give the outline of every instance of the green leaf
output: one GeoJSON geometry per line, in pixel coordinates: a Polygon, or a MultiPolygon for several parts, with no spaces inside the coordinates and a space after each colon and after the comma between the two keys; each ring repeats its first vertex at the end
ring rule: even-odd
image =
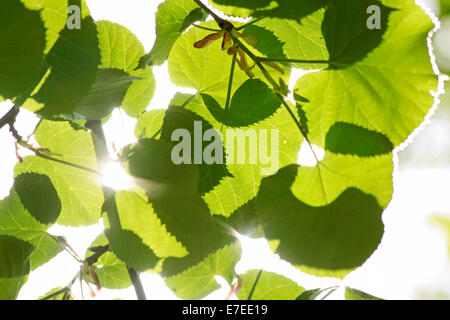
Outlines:
{"type": "Polygon", "coordinates": [[[40,223],[24,208],[16,192],[12,190],[10,195],[6,198],[0,201],[0,235],[8,235],[28,242],[34,246],[35,250],[31,256],[30,261],[32,271],[33,270],[49,261],[59,253],[62,249],[56,240],[51,235],[46,232],[48,226],[40,223]]]}
{"type": "MultiPolygon", "coordinates": [[[[122,289],[130,287],[132,284],[128,272],[126,265],[120,260],[117,257],[113,252],[109,251],[102,255],[94,265],[95,271],[97,275],[102,288],[117,289],[122,289]]],[[[104,235],[102,234],[95,239],[91,244],[90,247],[100,246],[107,245],[108,241],[104,235]]],[[[86,253],[87,258],[90,254],[86,253]]]]}
{"type": "Polygon", "coordinates": [[[166,109],[157,109],[155,110],[151,110],[139,116],[135,129],[135,136],[140,139],[147,138],[151,139],[152,138],[158,138],[162,127],[165,115],[166,109]]]}
{"type": "MultiPolygon", "coordinates": [[[[17,176],[23,173],[32,172],[48,176],[55,187],[61,201],[62,211],[56,223],[68,226],[74,226],[89,225],[97,222],[101,214],[101,207],[104,201],[103,195],[98,175],[83,170],[35,156],[24,157],[23,163],[16,164],[15,175],[17,176]]],[[[34,135],[42,148],[47,148],[53,153],[55,158],[77,165],[91,169],[97,169],[97,161],[90,133],[81,129],[75,129],[67,122],[43,121],[34,135]]]]}
{"type": "Polygon", "coordinates": [[[384,300],[377,297],[371,295],[359,290],[347,287],[345,289],[345,299],[348,300],[384,300]]]}
{"type": "Polygon", "coordinates": [[[236,275],[234,268],[240,259],[241,255],[241,249],[238,243],[235,243],[224,247],[208,257],[197,265],[189,269],[178,275],[171,277],[165,279],[166,284],[174,293],[178,298],[189,300],[195,300],[202,299],[216,290],[221,288],[215,279],[215,276],[222,276],[231,285],[232,282],[236,275]]]}
{"type": "Polygon", "coordinates": [[[95,80],[97,72],[97,67],[100,62],[100,55],[98,45],[97,30],[92,18],[88,17],[82,20],[82,28],[71,30],[66,27],[60,34],[59,38],[54,46],[47,55],[46,60],[52,70],[37,93],[33,97],[37,102],[46,105],[40,112],[43,116],[54,116],[73,112],[77,106],[88,93],[95,80]]]}
{"type": "Polygon", "coordinates": [[[338,122],[333,125],[328,132],[325,141],[325,149],[334,153],[356,155],[362,157],[368,157],[390,153],[394,148],[392,142],[386,137],[384,135],[377,132],[368,130],[348,123],[338,122]]]}
{"type": "Polygon", "coordinates": [[[257,38],[258,40],[257,44],[254,47],[265,56],[273,58],[282,58],[280,59],[286,58],[283,48],[285,44],[278,39],[274,34],[274,33],[262,27],[255,25],[249,25],[241,32],[248,36],[252,36],[257,38]]]}
{"type": "Polygon", "coordinates": [[[349,187],[355,187],[366,193],[371,194],[375,197],[381,207],[386,208],[392,198],[393,190],[393,174],[394,164],[391,153],[372,157],[361,157],[349,155],[334,154],[330,152],[326,152],[323,160],[313,167],[309,167],[303,166],[299,168],[297,176],[291,188],[294,195],[303,202],[313,206],[322,206],[330,203],[349,187]]]}
{"type": "Polygon", "coordinates": [[[116,203],[121,225],[123,229],[132,231],[138,235],[142,240],[144,244],[151,248],[156,255],[161,258],[174,257],[184,257],[187,253],[186,249],[177,240],[174,236],[167,232],[166,227],[162,224],[154,210],[152,204],[148,202],[147,196],[137,191],[118,191],[115,196],[116,203]]]}
{"type": "Polygon", "coordinates": [[[27,275],[30,271],[30,263],[29,259],[35,248],[29,243],[11,236],[4,235],[0,235],[0,278],[14,278],[23,276],[27,275]]]}
{"type": "MultiPolygon", "coordinates": [[[[295,126],[288,112],[284,108],[280,108],[273,116],[257,124],[243,128],[239,131],[233,131],[236,137],[230,135],[229,139],[235,139],[235,144],[243,139],[246,139],[247,134],[252,131],[267,130],[267,145],[263,142],[259,144],[258,148],[260,149],[256,156],[256,164],[251,164],[248,154],[243,164],[237,163],[237,154],[234,161],[228,161],[227,168],[231,175],[226,177],[211,191],[203,197],[213,215],[229,216],[239,208],[256,196],[263,173],[262,169],[266,170],[272,173],[285,166],[297,162],[298,154],[303,137],[299,131],[295,126]],[[262,152],[273,159],[270,164],[264,163],[260,160],[262,152]],[[279,133],[278,146],[272,144],[273,129],[279,133]]],[[[226,132],[228,127],[224,126],[213,117],[204,102],[200,95],[194,97],[187,95],[177,94],[170,104],[174,106],[181,106],[197,114],[210,123],[218,131],[222,130],[222,134],[225,141],[225,147],[227,147],[227,137],[226,132]]]]}
{"type": "Polygon", "coordinates": [[[115,69],[99,69],[94,83],[88,94],[81,102],[74,111],[77,115],[82,115],[79,118],[90,120],[100,120],[110,115],[113,109],[121,105],[128,90],[136,80],[140,80],[140,78],[131,76],[123,71],[115,69]]]}
{"type": "Polygon", "coordinates": [[[198,169],[193,165],[176,165],[172,162],[171,155],[172,144],[162,141],[144,139],[132,148],[129,157],[129,169],[131,174],[138,178],[137,183],[144,188],[153,207],[158,217],[165,226],[168,232],[174,236],[185,247],[189,254],[182,258],[169,257],[164,261],[163,270],[163,276],[170,276],[178,274],[195,265],[225,245],[233,241],[233,237],[221,226],[220,221],[211,215],[198,190],[198,169]]]}
{"type": "MultiPolygon", "coordinates": [[[[300,286],[294,281],[283,276],[272,272],[263,271],[256,286],[251,299],[254,300],[294,300],[300,293],[304,291],[304,288],[300,286]]],[[[242,285],[241,289],[237,294],[238,298],[242,300],[247,300],[256,280],[259,270],[250,270],[238,277],[242,280],[242,285]]]]}
{"type": "Polygon", "coordinates": [[[43,66],[43,53],[45,46],[45,28],[38,12],[27,10],[21,2],[16,0],[2,0],[0,7],[0,96],[6,99],[16,97],[29,91],[36,85],[40,78],[43,66]]]}
{"type": "Polygon", "coordinates": [[[134,81],[128,90],[123,101],[120,106],[130,117],[136,117],[145,111],[153,96],[156,84],[151,67],[147,67],[141,70],[134,70],[139,62],[139,57],[145,54],[144,47],[138,39],[132,32],[122,25],[106,21],[99,21],[97,23],[101,61],[100,68],[116,69],[121,70],[133,77],[141,78],[143,80],[134,81]]]}
{"type": "Polygon", "coordinates": [[[68,5],[76,5],[81,6],[81,17],[85,18],[89,15],[89,11],[85,2],[85,0],[67,0],[63,1],[59,0],[19,0],[24,4],[26,8],[40,12],[41,17],[44,23],[46,31],[46,47],[44,52],[48,53],[59,37],[60,30],[63,30],[66,25],[68,17],[68,5]]]}
{"type": "Polygon", "coordinates": [[[297,199],[289,189],[297,174],[298,167],[293,165],[283,169],[276,175],[263,180],[257,199],[257,213],[267,239],[280,241],[276,251],[281,257],[294,265],[310,272],[341,277],[353,269],[359,266],[374,252],[381,240],[384,228],[381,218],[382,209],[374,197],[354,188],[347,189],[331,205],[320,207],[311,207],[297,199]]]}
{"type": "Polygon", "coordinates": [[[48,177],[44,175],[33,173],[25,173],[15,177],[15,189],[23,205],[33,217],[41,223],[46,224],[54,224],[61,212],[61,202],[57,193],[52,183],[48,177]]]}
{"type": "Polygon", "coordinates": [[[21,276],[23,277],[9,278],[0,278],[0,300],[16,300],[20,291],[21,287],[26,283],[27,277],[28,276],[21,276]]]}
{"type": "Polygon", "coordinates": [[[129,230],[111,229],[106,229],[105,234],[109,242],[111,249],[120,260],[137,271],[143,272],[156,266],[158,259],[150,248],[142,242],[142,239],[133,232],[129,230]]]}
{"type": "Polygon", "coordinates": [[[308,74],[299,80],[294,90],[308,101],[302,106],[308,120],[311,142],[321,147],[325,144],[326,135],[331,127],[338,122],[345,122],[384,134],[397,147],[423,122],[433,103],[433,97],[429,92],[437,90],[438,81],[431,64],[425,39],[433,26],[429,17],[418,7],[412,4],[412,1],[402,1],[396,10],[390,13],[388,27],[383,36],[383,42],[362,60],[344,69],[322,71],[308,74]]]}
{"type": "Polygon", "coordinates": [[[233,95],[228,112],[227,112],[211,97],[207,95],[202,95],[204,101],[209,110],[216,120],[231,127],[245,127],[259,122],[273,115],[281,105],[281,101],[263,81],[256,79],[249,79],[241,85],[233,95]]]}
{"type": "MultiPolygon", "coordinates": [[[[193,112],[177,105],[172,101],[171,105],[167,111],[164,120],[161,133],[161,139],[171,143],[174,131],[183,130],[187,130],[190,139],[189,144],[188,151],[184,150],[182,152],[190,152],[189,162],[193,164],[198,164],[199,176],[199,190],[202,196],[209,192],[223,180],[227,176],[233,177],[228,171],[226,165],[224,147],[218,132],[214,131],[215,137],[210,139],[220,147],[220,151],[215,150],[214,154],[219,163],[215,163],[209,164],[205,162],[204,154],[205,150],[212,142],[208,141],[204,141],[204,134],[209,130],[214,130],[211,124],[193,112]],[[216,155],[217,151],[221,154],[216,155]]],[[[178,100],[181,96],[177,95],[174,100],[178,100]]],[[[194,97],[190,96],[186,103],[194,97]]],[[[184,143],[184,139],[183,141],[179,143],[184,143]]]]}
{"type": "Polygon", "coordinates": [[[193,1],[189,0],[166,0],[160,5],[156,14],[156,41],[150,53],[142,57],[139,64],[139,68],[143,68],[148,65],[161,65],[166,61],[173,46],[177,40],[190,25],[197,21],[204,21],[208,15],[193,1]]]}

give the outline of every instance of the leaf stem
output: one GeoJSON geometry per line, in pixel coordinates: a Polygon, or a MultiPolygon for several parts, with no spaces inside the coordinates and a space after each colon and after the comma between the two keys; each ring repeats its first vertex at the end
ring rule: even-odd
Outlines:
{"type": "Polygon", "coordinates": [[[191,25],[197,28],[209,31],[216,32],[220,32],[221,30],[210,28],[195,24],[193,24],[191,25]]]}
{"type": "MultiPolygon", "coordinates": [[[[275,91],[278,92],[282,90],[279,85],[273,78],[267,70],[262,64],[260,58],[255,55],[244,45],[243,45],[241,41],[235,37],[232,38],[246,54],[250,57],[263,73],[265,77],[272,85],[275,91]]],[[[276,92],[277,98],[278,97],[282,103],[284,107],[288,112],[290,116],[293,120],[304,138],[307,142],[318,164],[320,162],[307,136],[303,131],[303,129],[300,123],[295,114],[290,107],[282,95],[276,92]]]]}
{"type": "Polygon", "coordinates": [[[331,61],[325,60],[309,60],[293,59],[273,58],[260,57],[256,57],[257,60],[261,62],[268,62],[293,63],[312,64],[329,64],[330,62],[331,61]]]}
{"type": "Polygon", "coordinates": [[[261,277],[263,272],[263,268],[261,268],[258,273],[254,283],[253,284],[253,285],[249,294],[247,300],[251,300],[257,285],[261,277]]]}
{"type": "Polygon", "coordinates": [[[227,116],[231,100],[231,94],[234,76],[234,74],[236,62],[237,53],[236,52],[233,56],[232,61],[229,79],[228,84],[227,94],[225,106],[224,119],[225,120],[227,116]]]}

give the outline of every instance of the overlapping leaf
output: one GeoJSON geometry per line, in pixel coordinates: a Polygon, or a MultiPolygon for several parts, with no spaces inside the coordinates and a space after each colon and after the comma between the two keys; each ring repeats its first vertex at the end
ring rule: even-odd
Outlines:
{"type": "Polygon", "coordinates": [[[129,168],[132,175],[139,178],[138,182],[145,190],[154,210],[169,233],[173,235],[188,251],[188,255],[182,258],[169,257],[164,261],[163,270],[163,275],[168,276],[175,275],[195,265],[228,243],[232,242],[233,238],[216,218],[212,217],[198,190],[198,169],[192,165],[175,165],[171,159],[171,143],[146,139],[134,146],[129,157],[129,168]]]}
{"type": "Polygon", "coordinates": [[[31,269],[33,270],[46,263],[58,254],[62,249],[54,237],[47,233],[48,226],[40,223],[24,208],[16,192],[12,189],[10,196],[1,201],[0,202],[0,235],[8,235],[27,242],[34,246],[36,248],[30,258],[31,269]]]}
{"type": "Polygon", "coordinates": [[[298,172],[297,166],[293,165],[280,170],[277,175],[264,179],[257,197],[257,214],[263,229],[268,240],[278,240],[279,244],[276,250],[280,257],[312,273],[332,275],[342,277],[351,270],[361,265],[373,252],[377,248],[383,233],[383,224],[381,218],[382,209],[374,197],[354,188],[347,189],[333,202],[327,206],[311,207],[296,198],[289,189],[298,172]]]}
{"type": "MultiPolygon", "coordinates": [[[[57,220],[59,224],[72,226],[89,225],[97,222],[101,214],[101,207],[104,201],[98,174],[92,173],[60,163],[35,156],[24,157],[23,163],[18,164],[15,169],[16,176],[30,172],[47,175],[50,179],[56,190],[61,201],[61,214],[57,220]]],[[[48,149],[55,158],[89,169],[96,169],[97,165],[95,153],[90,133],[80,128],[73,127],[67,122],[43,121],[34,135],[42,148],[48,149]]]]}

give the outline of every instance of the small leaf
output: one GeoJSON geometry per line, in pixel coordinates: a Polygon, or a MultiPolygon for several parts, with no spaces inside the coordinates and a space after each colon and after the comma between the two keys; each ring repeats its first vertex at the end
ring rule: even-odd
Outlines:
{"type": "Polygon", "coordinates": [[[0,235],[0,278],[14,278],[23,276],[27,275],[30,271],[30,262],[29,260],[31,255],[36,248],[29,243],[14,237],[4,235],[0,235]]]}
{"type": "Polygon", "coordinates": [[[34,173],[25,173],[15,177],[15,189],[20,198],[21,202],[31,215],[35,217],[40,222],[44,224],[51,224],[55,223],[61,212],[61,202],[57,193],[50,179],[45,175],[34,173]]]}
{"type": "Polygon", "coordinates": [[[357,155],[361,157],[368,157],[390,153],[394,148],[392,142],[385,136],[383,134],[350,124],[342,122],[338,122],[331,127],[327,134],[325,142],[325,148],[333,153],[357,155]]]}
{"type": "Polygon", "coordinates": [[[156,266],[158,259],[150,248],[142,242],[142,239],[133,232],[128,230],[118,230],[106,229],[105,234],[110,244],[111,249],[118,258],[126,264],[138,271],[143,272],[156,266]]]}
{"type": "Polygon", "coordinates": [[[348,300],[383,300],[383,299],[373,296],[364,292],[360,290],[347,287],[345,289],[345,299],[348,300]]]}
{"type": "Polygon", "coordinates": [[[250,79],[245,82],[235,93],[231,101],[230,107],[227,113],[219,105],[213,98],[207,95],[202,95],[205,104],[216,119],[218,121],[230,127],[245,127],[260,122],[274,114],[281,105],[281,101],[265,83],[257,79],[250,79]]]}

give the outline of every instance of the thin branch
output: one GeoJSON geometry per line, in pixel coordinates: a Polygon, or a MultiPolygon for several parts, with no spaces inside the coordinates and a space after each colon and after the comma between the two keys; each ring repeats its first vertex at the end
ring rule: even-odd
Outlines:
{"type": "Polygon", "coordinates": [[[220,26],[221,22],[222,24],[224,20],[221,18],[214,12],[199,0],[194,0],[198,5],[210,15],[214,18],[219,25],[220,26]]]}
{"type": "Polygon", "coordinates": [[[49,300],[63,293],[65,293],[68,291],[70,291],[73,285],[78,278],[81,278],[81,273],[82,272],[78,271],[71,281],[70,281],[68,285],[67,285],[63,288],[49,295],[39,299],[40,300],[49,300]]]}
{"type": "Polygon", "coordinates": [[[91,250],[96,249],[93,255],[90,256],[83,261],[89,266],[91,266],[97,262],[101,256],[110,250],[109,244],[104,246],[101,246],[93,248],[89,248],[88,250],[93,251],[91,250]]]}
{"type": "Polygon", "coordinates": [[[16,108],[15,104],[0,120],[0,128],[1,130],[4,126],[9,124],[11,126],[13,125],[17,116],[19,112],[19,108],[16,108]]]}
{"type": "Polygon", "coordinates": [[[268,62],[293,63],[312,64],[329,64],[330,62],[331,61],[325,60],[310,60],[290,59],[284,59],[260,57],[256,57],[257,60],[261,62],[268,62]]]}
{"type": "MultiPolygon", "coordinates": [[[[103,164],[103,162],[108,160],[109,158],[106,141],[101,120],[94,120],[90,121],[87,121],[85,126],[90,129],[94,146],[97,156],[97,160],[99,167],[103,164]]],[[[116,230],[122,229],[119,215],[115,198],[115,191],[103,186],[103,191],[105,200],[105,204],[108,204],[106,209],[111,229],[116,230]]],[[[127,265],[129,276],[132,282],[139,300],[146,300],[146,299],[142,284],[136,271],[127,265]]]]}
{"type": "MultiPolygon", "coordinates": [[[[54,158],[42,152],[42,149],[38,149],[30,145],[26,142],[24,140],[19,134],[15,128],[15,121],[19,110],[14,108],[9,111],[7,115],[9,114],[8,118],[9,120],[5,123],[9,125],[10,132],[13,136],[18,144],[27,149],[33,152],[35,155],[44,159],[52,161],[69,166],[75,168],[92,173],[97,174],[101,174],[96,170],[92,169],[79,165],[65,161],[60,159],[54,158]]],[[[6,116],[2,118],[2,120],[6,118],[6,116]]]]}
{"type": "Polygon", "coordinates": [[[235,68],[236,62],[237,53],[236,53],[233,55],[231,67],[228,84],[227,94],[225,106],[224,119],[225,120],[227,116],[230,104],[231,98],[231,94],[233,82],[235,68]]]}
{"type": "Polygon", "coordinates": [[[136,293],[138,300],[146,300],[146,296],[144,290],[138,274],[133,268],[127,266],[128,272],[136,293]]]}
{"type": "Polygon", "coordinates": [[[191,25],[197,28],[209,31],[216,32],[220,32],[221,30],[210,28],[195,24],[193,24],[191,25]]]}
{"type": "Polygon", "coordinates": [[[262,275],[263,271],[263,269],[260,269],[258,273],[254,283],[248,296],[247,300],[251,300],[251,299],[253,295],[257,285],[262,275]]]}

